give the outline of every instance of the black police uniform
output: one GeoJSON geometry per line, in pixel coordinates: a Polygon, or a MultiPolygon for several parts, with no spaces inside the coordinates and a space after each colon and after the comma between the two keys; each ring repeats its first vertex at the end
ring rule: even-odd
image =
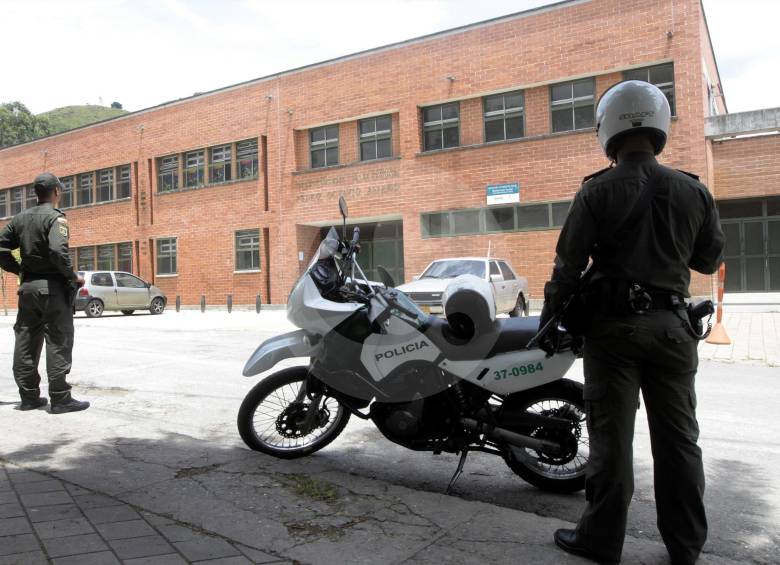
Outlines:
{"type": "Polygon", "coordinates": [[[70,386],[65,379],[71,368],[74,331],[72,305],[72,292],[77,276],[73,271],[68,249],[69,229],[65,214],[47,202],[28,209],[13,217],[0,232],[0,268],[20,275],[22,281],[18,291],[19,296],[17,321],[14,327],[16,337],[13,364],[14,375],[23,404],[36,402],[40,394],[40,376],[37,369],[44,341],[46,341],[46,359],[52,408],[71,402],[70,386]],[[11,251],[20,248],[21,266],[12,255],[11,251]]]}
{"type": "Polygon", "coordinates": [[[693,175],[658,165],[651,153],[628,154],[618,165],[587,180],[575,198],[557,244],[555,265],[551,279],[545,286],[545,316],[558,311],[575,287],[591,256],[595,263],[594,288],[601,288],[600,311],[586,335],[584,348],[585,398],[590,445],[590,459],[586,484],[587,506],[576,528],[577,543],[604,560],[619,560],[624,540],[627,513],[633,492],[632,441],[640,388],[645,402],[654,461],[654,479],[658,526],[673,562],[694,563],[706,539],[707,524],[703,502],[704,479],[695,408],[694,379],[698,363],[696,339],[684,328],[685,311],[675,310],[682,297],[689,297],[690,268],[708,275],[715,272],[721,261],[724,239],[712,194],[693,175]],[[620,249],[606,244],[658,166],[657,187],[650,208],[632,228],[620,249]],[[655,305],[647,312],[639,315],[627,308],[629,283],[638,283],[648,289],[655,305]]]}

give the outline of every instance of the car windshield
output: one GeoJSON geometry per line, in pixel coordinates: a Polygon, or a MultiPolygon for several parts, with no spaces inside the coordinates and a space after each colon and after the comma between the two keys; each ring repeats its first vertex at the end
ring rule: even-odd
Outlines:
{"type": "Polygon", "coordinates": [[[438,279],[453,278],[462,275],[470,274],[485,279],[485,265],[484,261],[478,260],[445,260],[443,261],[437,261],[431,264],[421,276],[420,278],[431,278],[438,279]]]}

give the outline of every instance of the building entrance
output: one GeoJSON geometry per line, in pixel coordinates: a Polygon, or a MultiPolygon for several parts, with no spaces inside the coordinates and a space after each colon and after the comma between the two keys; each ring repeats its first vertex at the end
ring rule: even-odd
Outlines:
{"type": "MultiPolygon", "coordinates": [[[[404,282],[403,244],[403,228],[402,221],[385,221],[381,222],[347,224],[347,237],[351,238],[353,230],[356,225],[360,228],[360,236],[361,250],[358,256],[358,262],[368,278],[375,281],[381,280],[377,271],[377,266],[382,266],[388,271],[398,286],[404,282]]],[[[322,228],[320,237],[324,238],[329,228],[322,228]]],[[[342,226],[336,226],[340,233],[342,226]]]]}
{"type": "Polygon", "coordinates": [[[718,203],[722,226],[726,239],[726,247],[724,253],[726,268],[725,291],[730,292],[755,292],[780,291],[780,198],[765,198],[727,201],[722,201],[718,203]]]}

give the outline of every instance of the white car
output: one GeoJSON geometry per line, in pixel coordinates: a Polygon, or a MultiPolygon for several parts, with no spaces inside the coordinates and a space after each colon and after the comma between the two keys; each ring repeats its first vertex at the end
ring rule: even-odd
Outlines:
{"type": "Polygon", "coordinates": [[[466,274],[474,275],[489,282],[493,292],[497,313],[507,313],[512,317],[528,315],[529,305],[528,280],[524,277],[520,277],[505,260],[496,258],[476,257],[459,257],[434,260],[419,277],[414,277],[413,281],[396,287],[403,292],[425,312],[433,314],[443,314],[442,295],[447,286],[455,277],[466,274]]]}

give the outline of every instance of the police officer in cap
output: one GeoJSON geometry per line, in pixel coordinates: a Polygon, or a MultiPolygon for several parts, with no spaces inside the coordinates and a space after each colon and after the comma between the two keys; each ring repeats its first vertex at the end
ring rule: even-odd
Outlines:
{"type": "Polygon", "coordinates": [[[72,399],[66,376],[71,368],[74,331],[72,303],[74,289],[85,281],[74,272],[68,250],[69,229],[65,214],[57,208],[63,187],[58,178],[48,172],[35,177],[34,187],[39,204],[13,217],[0,232],[0,268],[21,276],[17,319],[14,329],[16,338],[13,362],[14,377],[21,397],[20,410],[31,410],[44,407],[48,401],[40,396],[40,376],[37,369],[45,338],[46,344],[46,361],[51,402],[51,412],[56,414],[85,410],[90,403],[72,399]],[[20,248],[21,264],[16,261],[11,252],[20,248]]]}
{"type": "MultiPolygon", "coordinates": [[[[721,263],[724,240],[715,203],[707,188],[693,175],[659,165],[655,158],[664,148],[670,126],[670,107],[664,94],[652,84],[628,80],[612,86],[599,101],[596,114],[598,140],[614,166],[589,177],[575,197],[558,242],[552,278],[546,285],[542,325],[553,317],[572,294],[592,257],[594,273],[588,294],[595,313],[584,343],[585,401],[590,442],[590,460],[586,480],[586,508],[574,530],[556,530],[553,540],[565,551],[601,562],[619,562],[622,553],[628,508],[633,492],[632,442],[640,389],[646,406],[654,465],[654,480],[658,527],[673,564],[695,563],[707,536],[707,522],[703,503],[704,479],[695,408],[694,378],[698,367],[697,340],[687,321],[684,299],[689,297],[690,269],[712,275],[721,263]],[[648,188],[647,211],[638,215],[617,246],[609,237],[648,188]]],[[[548,341],[557,335],[557,328],[547,335],[548,341]]]]}

